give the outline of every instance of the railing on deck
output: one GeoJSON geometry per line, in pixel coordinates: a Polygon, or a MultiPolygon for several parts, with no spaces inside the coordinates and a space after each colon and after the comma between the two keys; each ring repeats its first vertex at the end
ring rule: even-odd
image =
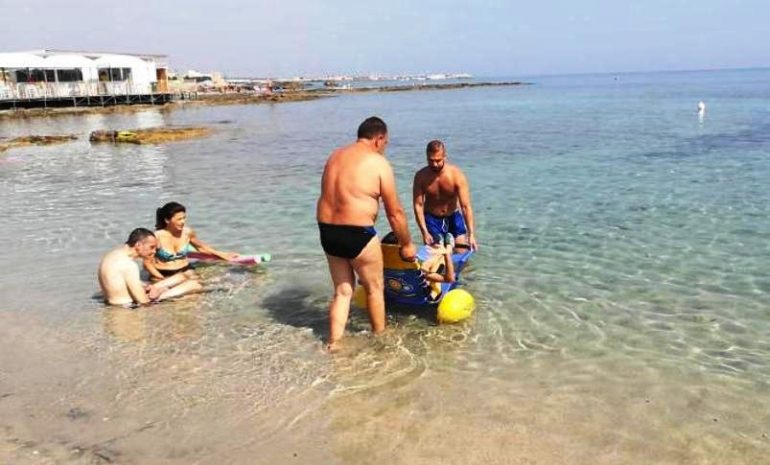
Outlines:
{"type": "Polygon", "coordinates": [[[33,83],[0,83],[0,100],[22,100],[68,98],[85,97],[114,96],[147,95],[155,93],[155,86],[150,83],[138,84],[129,81],[117,82],[101,82],[94,81],[88,82],[48,83],[43,82],[33,83]]]}

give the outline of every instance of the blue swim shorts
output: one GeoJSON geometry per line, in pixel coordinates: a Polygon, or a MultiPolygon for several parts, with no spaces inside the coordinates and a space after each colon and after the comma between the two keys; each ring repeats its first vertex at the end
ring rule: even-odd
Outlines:
{"type": "Polygon", "coordinates": [[[455,238],[467,234],[467,227],[463,216],[460,210],[458,210],[447,216],[435,216],[429,213],[425,212],[425,221],[428,232],[436,242],[443,242],[444,236],[448,233],[452,234],[455,238]]]}

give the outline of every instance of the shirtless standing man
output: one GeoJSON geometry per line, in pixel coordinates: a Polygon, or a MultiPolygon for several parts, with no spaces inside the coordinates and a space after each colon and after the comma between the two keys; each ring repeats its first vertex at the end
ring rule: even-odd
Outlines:
{"type": "Polygon", "coordinates": [[[98,279],[106,302],[111,305],[128,306],[134,304],[147,304],[153,301],[158,301],[200,291],[202,287],[198,281],[188,279],[183,272],[150,285],[143,283],[140,279],[139,265],[133,261],[138,258],[146,259],[153,256],[157,248],[158,242],[153,232],[144,228],[137,228],[131,232],[125,244],[107,253],[101,260],[98,270],[98,279]]]}
{"type": "Polygon", "coordinates": [[[329,308],[330,327],[329,348],[333,349],[335,344],[344,334],[357,274],[367,293],[367,306],[372,330],[376,335],[385,329],[383,261],[380,243],[373,226],[379,210],[379,199],[383,202],[388,221],[399,241],[402,258],[411,261],[416,260],[416,248],[411,240],[403,207],[398,198],[393,171],[390,164],[384,155],[389,140],[386,124],[378,117],[369,117],[358,127],[357,142],[335,150],[329,157],[323,172],[321,194],[317,204],[317,219],[319,227],[321,244],[326,255],[334,287],[334,296],[329,308]]]}
{"type": "Polygon", "coordinates": [[[456,166],[446,162],[446,153],[444,143],[438,140],[433,140],[426,147],[427,165],[415,174],[413,186],[413,206],[416,220],[425,244],[440,242],[445,234],[450,233],[454,236],[457,244],[467,244],[475,251],[478,247],[475,235],[475,224],[467,179],[463,172],[456,166]]]}

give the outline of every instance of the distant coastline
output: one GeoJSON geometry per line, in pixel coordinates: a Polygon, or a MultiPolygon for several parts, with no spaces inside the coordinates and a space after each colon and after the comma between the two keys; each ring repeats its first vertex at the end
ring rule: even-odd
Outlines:
{"type": "Polygon", "coordinates": [[[0,120],[66,116],[86,114],[120,113],[141,111],[151,108],[167,111],[201,105],[235,105],[268,104],[306,101],[348,94],[386,92],[405,92],[449,90],[482,87],[500,87],[533,85],[531,82],[510,81],[506,82],[473,82],[427,83],[421,82],[413,84],[343,88],[326,88],[289,90],[269,94],[247,93],[199,93],[192,95],[187,95],[183,98],[175,98],[173,102],[163,105],[120,105],[104,107],[95,107],[32,109],[23,109],[0,111],[0,120]]]}

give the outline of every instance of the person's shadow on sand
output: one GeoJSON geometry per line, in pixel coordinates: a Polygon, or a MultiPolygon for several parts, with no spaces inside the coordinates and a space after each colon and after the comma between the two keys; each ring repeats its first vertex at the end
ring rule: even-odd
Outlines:
{"type": "MultiPolygon", "coordinates": [[[[330,296],[323,294],[319,294],[306,287],[286,287],[265,297],[261,304],[276,322],[298,328],[310,328],[314,336],[323,342],[328,342],[329,329],[328,310],[330,296]]],[[[413,307],[392,305],[387,308],[390,325],[402,318],[417,317],[424,320],[432,326],[436,325],[435,307],[417,308],[413,307]]],[[[351,306],[347,327],[347,332],[352,333],[370,330],[367,312],[351,306]]]]}
{"type": "Polygon", "coordinates": [[[328,308],[329,300],[328,296],[315,294],[308,288],[293,287],[280,289],[275,293],[266,296],[262,302],[262,306],[266,309],[272,318],[279,323],[299,328],[310,328],[316,337],[324,341],[328,339],[328,308]]]}

